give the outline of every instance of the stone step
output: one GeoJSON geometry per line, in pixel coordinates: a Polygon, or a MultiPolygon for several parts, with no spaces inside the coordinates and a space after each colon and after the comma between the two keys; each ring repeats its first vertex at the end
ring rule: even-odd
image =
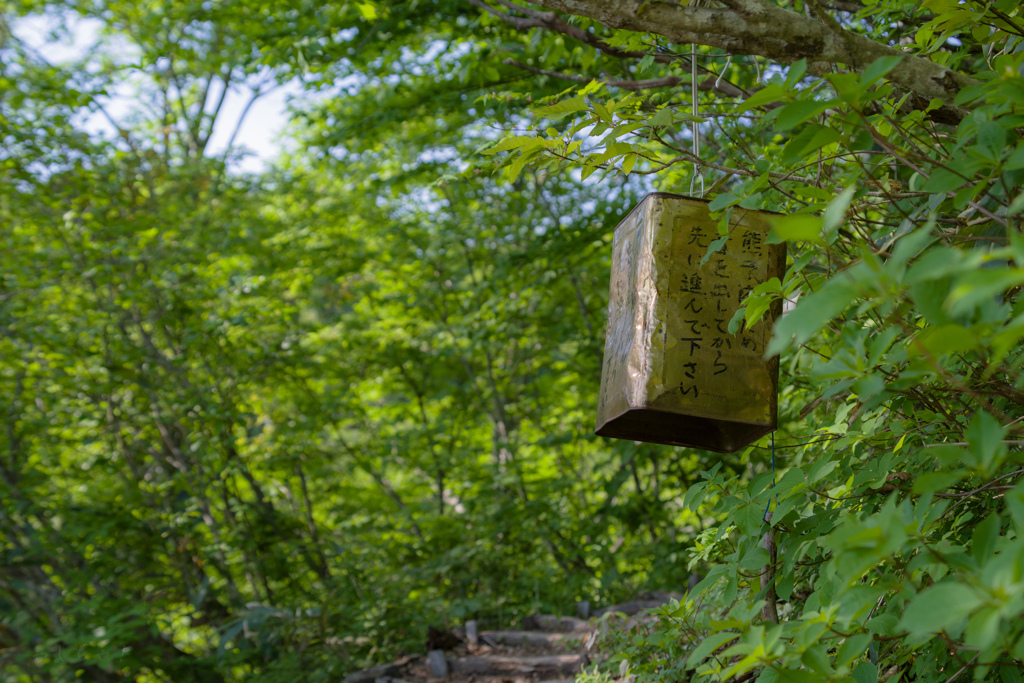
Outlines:
{"type": "Polygon", "coordinates": [[[594,616],[601,616],[607,613],[620,613],[629,616],[633,616],[642,611],[663,606],[669,603],[670,599],[640,600],[630,601],[592,611],[594,616]]]}
{"type": "Polygon", "coordinates": [[[565,616],[549,615],[534,615],[524,619],[522,624],[523,630],[578,633],[585,633],[591,631],[591,626],[589,620],[565,616]]]}
{"type": "Polygon", "coordinates": [[[494,676],[522,674],[535,674],[566,677],[576,673],[589,662],[586,654],[568,654],[566,655],[532,656],[481,655],[455,658],[448,661],[449,672],[453,674],[460,675],[494,676]]]}
{"type": "Polygon", "coordinates": [[[478,639],[480,643],[487,644],[494,646],[500,645],[515,646],[523,645],[530,646],[569,646],[580,643],[585,637],[585,633],[573,632],[564,633],[556,632],[530,631],[517,630],[509,631],[485,631],[478,632],[478,639]]]}

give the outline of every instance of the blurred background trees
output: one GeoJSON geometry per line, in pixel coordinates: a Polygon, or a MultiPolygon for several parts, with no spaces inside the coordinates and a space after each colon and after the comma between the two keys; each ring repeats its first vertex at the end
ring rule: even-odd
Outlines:
{"type": "MultiPolygon", "coordinates": [[[[511,186],[482,175],[472,182],[434,182],[494,132],[482,123],[474,99],[486,91],[475,70],[460,82],[428,81],[453,65],[424,59],[415,49],[439,51],[439,35],[409,31],[400,43],[382,31],[349,63],[295,37],[351,18],[308,16],[303,8],[153,6],[135,3],[9,8],[4,27],[17,26],[19,13],[48,12],[56,25],[77,15],[102,20],[100,45],[77,62],[54,63],[5,27],[1,78],[3,273],[0,307],[4,417],[0,659],[8,680],[122,679],[203,680],[325,678],[423,646],[427,624],[451,626],[472,615],[507,625],[530,611],[570,611],[576,599],[611,600],[648,585],[679,585],[688,573],[680,553],[697,520],[677,503],[695,456],[653,447],[602,443],[590,435],[601,361],[610,231],[636,198],[639,185],[585,186],[567,176],[527,173],[511,186]],[[358,97],[323,98],[300,114],[293,151],[259,174],[237,171],[238,149],[217,150],[213,131],[237,129],[240,113],[223,94],[237,82],[242,101],[296,77],[304,63],[307,83],[358,74],[358,97]],[[394,72],[434,70],[416,89],[387,85],[394,72]]],[[[457,59],[471,63],[466,32],[457,59]]]]}

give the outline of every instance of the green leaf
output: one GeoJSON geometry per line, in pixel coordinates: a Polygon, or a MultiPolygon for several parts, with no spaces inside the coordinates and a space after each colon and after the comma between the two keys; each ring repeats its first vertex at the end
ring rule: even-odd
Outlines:
{"type": "Polygon", "coordinates": [[[802,669],[787,669],[780,670],[776,679],[777,683],[819,683],[823,680],[820,674],[802,669]]]}
{"type": "Polygon", "coordinates": [[[806,498],[799,493],[795,493],[781,499],[776,507],[772,510],[771,526],[778,526],[790,511],[791,511],[799,505],[806,503],[806,498]]]}
{"type": "Polygon", "coordinates": [[[729,193],[723,193],[712,199],[708,207],[710,211],[719,211],[731,205],[736,204],[739,200],[739,198],[729,193]]]}
{"type": "Polygon", "coordinates": [[[710,258],[714,254],[720,251],[728,241],[728,235],[722,235],[711,242],[708,246],[707,251],[701,260],[700,265],[703,266],[710,258]]]}
{"type": "Polygon", "coordinates": [[[729,326],[730,333],[734,334],[739,328],[739,319],[745,319],[748,330],[753,327],[782,295],[781,284],[778,278],[774,277],[754,287],[745,300],[745,306],[740,308],[729,326]]]}
{"type": "Polygon", "coordinates": [[[912,490],[915,494],[924,495],[944,491],[955,485],[966,476],[966,472],[958,470],[956,471],[946,471],[932,472],[921,475],[916,478],[913,483],[912,490]]]}
{"type": "Polygon", "coordinates": [[[609,111],[606,106],[599,102],[594,101],[592,104],[591,108],[600,119],[602,121],[610,125],[613,123],[612,115],[609,111]]]}
{"type": "Polygon", "coordinates": [[[795,136],[787,143],[782,155],[783,164],[793,164],[803,159],[806,155],[817,152],[822,148],[841,139],[841,134],[832,128],[813,123],[806,126],[799,134],[795,136]]]}
{"type": "Polygon", "coordinates": [[[721,578],[729,574],[729,566],[720,564],[712,567],[704,578],[695,586],[689,591],[690,595],[696,596],[701,594],[705,591],[717,585],[721,578]]]}
{"type": "Polygon", "coordinates": [[[795,87],[803,77],[807,69],[807,61],[804,57],[790,65],[786,78],[786,86],[791,89],[795,87]]]}
{"type": "Polygon", "coordinates": [[[1019,193],[1010,205],[1007,211],[1007,215],[1012,216],[1024,211],[1024,192],[1019,193]]]}
{"type": "Polygon", "coordinates": [[[568,114],[587,110],[589,108],[586,101],[583,97],[574,97],[551,105],[539,107],[533,110],[534,115],[538,117],[545,117],[551,119],[560,119],[568,114]]]}
{"type": "Polygon", "coordinates": [[[673,109],[669,107],[661,109],[652,117],[648,121],[649,125],[654,126],[663,126],[670,125],[674,122],[673,109]]]}
{"type": "Polygon", "coordinates": [[[646,126],[646,123],[642,122],[632,122],[634,123],[616,126],[604,136],[600,144],[607,145],[613,142],[619,138],[646,126]]]}
{"type": "Polygon", "coordinates": [[[816,116],[835,104],[834,100],[823,101],[806,100],[790,103],[781,108],[776,115],[774,129],[779,132],[784,132],[816,116]]]}
{"type": "Polygon", "coordinates": [[[356,3],[357,10],[363,18],[368,21],[372,21],[376,19],[378,15],[378,11],[376,6],[373,2],[365,1],[366,0],[356,3]]]}
{"type": "Polygon", "coordinates": [[[501,140],[493,146],[480,151],[485,154],[494,154],[499,152],[517,149],[538,139],[532,136],[514,136],[508,137],[501,140]]]}
{"type": "Polygon", "coordinates": [[[701,662],[717,649],[726,643],[738,638],[739,634],[731,632],[720,632],[708,636],[702,640],[690,655],[687,660],[688,666],[693,667],[701,662]]]}
{"type": "Polygon", "coordinates": [[[746,306],[742,306],[738,308],[729,322],[727,329],[730,334],[735,334],[740,330],[740,325],[746,317],[746,306]]]}
{"type": "Polygon", "coordinates": [[[922,187],[921,191],[932,193],[945,193],[953,191],[962,186],[968,180],[953,171],[942,168],[935,168],[922,187]]]}
{"type": "Polygon", "coordinates": [[[872,635],[863,633],[851,636],[847,638],[840,647],[836,655],[836,662],[837,666],[846,666],[853,660],[862,656],[866,651],[873,638],[872,635]]]}
{"type": "Polygon", "coordinates": [[[950,444],[943,444],[939,446],[929,448],[927,452],[937,462],[942,465],[950,467],[957,467],[963,463],[967,456],[964,449],[950,444]]]}
{"type": "Polygon", "coordinates": [[[807,484],[813,484],[828,475],[839,464],[837,461],[823,457],[818,459],[807,474],[807,484]]]}
{"type": "Polygon", "coordinates": [[[764,523],[764,517],[765,511],[764,506],[756,503],[748,503],[737,511],[736,522],[741,531],[751,536],[759,533],[764,523]]]}
{"type": "Polygon", "coordinates": [[[929,327],[916,337],[910,348],[912,355],[921,355],[926,352],[936,358],[948,353],[962,353],[975,348],[978,342],[975,336],[969,329],[957,324],[947,324],[934,327],[929,327]]]}
{"type": "Polygon", "coordinates": [[[869,86],[889,72],[906,58],[900,55],[892,56],[882,57],[871,63],[863,73],[862,78],[862,85],[869,86]]]}
{"type": "Polygon", "coordinates": [[[983,602],[975,590],[961,583],[946,581],[927,588],[916,595],[907,606],[899,623],[900,628],[914,636],[918,636],[935,633],[953,626],[965,617],[983,602]]]}
{"type": "Polygon", "coordinates": [[[846,213],[857,189],[851,185],[845,189],[831,201],[823,214],[821,231],[825,238],[826,242],[831,243],[834,239],[835,234],[845,218],[846,213]]]}
{"type": "Polygon", "coordinates": [[[788,90],[777,84],[772,83],[766,86],[755,93],[748,98],[739,106],[738,111],[741,112],[763,105],[773,103],[783,98],[788,95],[788,90]]]}
{"type": "Polygon", "coordinates": [[[870,662],[862,662],[853,669],[852,676],[856,683],[878,683],[878,670],[876,665],[870,662]]]}
{"type": "Polygon", "coordinates": [[[866,625],[868,629],[877,634],[888,637],[896,634],[899,620],[895,615],[889,614],[883,614],[874,617],[868,621],[866,625]]]}
{"type": "Polygon", "coordinates": [[[954,99],[954,105],[960,106],[968,103],[985,95],[988,91],[989,85],[983,82],[967,86],[959,91],[954,99]]]}
{"type": "Polygon", "coordinates": [[[528,162],[536,156],[536,152],[522,152],[506,169],[506,177],[509,182],[514,182],[518,177],[528,162]]]}
{"type": "Polygon", "coordinates": [[[1024,169],[1024,143],[1019,143],[1014,151],[1003,164],[1003,168],[1007,170],[1015,170],[1024,169]]]}
{"type": "Polygon", "coordinates": [[[806,480],[804,472],[798,467],[792,467],[781,477],[773,488],[775,492],[779,494],[787,492],[796,487],[805,483],[806,480]]]}
{"type": "Polygon", "coordinates": [[[799,241],[806,242],[823,243],[821,236],[822,219],[816,216],[804,214],[793,214],[795,215],[771,216],[769,220],[772,227],[766,242],[773,244],[784,242],[795,242],[799,241]]]}
{"type": "Polygon", "coordinates": [[[1012,288],[1024,284],[1024,268],[984,268],[971,271],[957,279],[956,285],[949,294],[944,305],[952,315],[966,314],[986,300],[991,300],[1012,288]]]}
{"type": "Polygon", "coordinates": [[[971,555],[980,562],[984,562],[990,558],[995,548],[1000,535],[1001,519],[997,512],[993,512],[975,527],[971,543],[971,555]]]}
{"type": "Polygon", "coordinates": [[[824,646],[820,645],[815,645],[805,650],[801,657],[801,662],[821,677],[826,679],[834,673],[832,668],[830,659],[824,646]]]}
{"type": "Polygon", "coordinates": [[[1007,431],[998,420],[984,410],[979,410],[972,419],[965,434],[969,445],[969,452],[984,471],[988,474],[1006,458],[1007,445],[1003,443],[1007,431]]]}
{"type": "Polygon", "coordinates": [[[755,570],[760,569],[770,562],[770,554],[763,548],[759,547],[755,547],[748,552],[740,561],[739,566],[744,569],[751,570],[755,570]]]}
{"type": "Polygon", "coordinates": [[[841,313],[850,305],[857,295],[858,289],[848,276],[848,271],[827,281],[821,289],[800,298],[795,308],[780,318],[776,324],[773,336],[766,352],[767,356],[777,355],[792,344],[798,346],[805,343],[821,330],[830,320],[841,313]]]}
{"type": "Polygon", "coordinates": [[[683,506],[693,512],[697,512],[707,493],[708,486],[708,482],[700,482],[688,488],[683,499],[683,506]]]}
{"type": "Polygon", "coordinates": [[[964,640],[967,645],[984,651],[994,645],[999,636],[999,629],[1002,616],[1000,609],[996,606],[989,605],[982,608],[970,617],[964,636],[964,640]]]}
{"type": "Polygon", "coordinates": [[[1006,132],[1002,126],[991,121],[981,123],[978,128],[977,138],[979,143],[990,149],[996,157],[1001,155],[1006,145],[1006,132]]]}

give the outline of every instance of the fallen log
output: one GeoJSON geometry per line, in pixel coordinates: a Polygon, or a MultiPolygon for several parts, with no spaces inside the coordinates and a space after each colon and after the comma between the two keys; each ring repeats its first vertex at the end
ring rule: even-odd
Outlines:
{"type": "Polygon", "coordinates": [[[551,646],[562,645],[572,640],[581,641],[585,635],[572,633],[557,633],[530,631],[480,631],[478,640],[491,645],[507,645],[514,646],[518,645],[551,646]]]}
{"type": "Polygon", "coordinates": [[[553,632],[569,632],[584,633],[592,629],[588,620],[566,616],[546,615],[536,615],[527,617],[523,621],[523,630],[535,630],[553,632]]]}
{"type": "Polygon", "coordinates": [[[553,676],[567,676],[575,674],[587,663],[587,656],[573,654],[536,657],[488,656],[470,656],[458,658],[449,662],[451,673],[465,675],[499,676],[507,674],[541,674],[553,676]]]}

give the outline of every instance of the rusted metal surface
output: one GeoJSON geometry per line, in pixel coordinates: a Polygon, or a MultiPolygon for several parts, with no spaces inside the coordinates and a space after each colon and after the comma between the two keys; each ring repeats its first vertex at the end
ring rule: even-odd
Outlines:
{"type": "Polygon", "coordinates": [[[712,241],[719,237],[717,223],[710,218],[707,201],[663,193],[649,194],[616,228],[613,244],[609,318],[598,410],[597,435],[698,448],[720,452],[734,452],[777,428],[778,359],[763,359],[773,322],[782,309],[778,301],[761,322],[734,335],[728,332],[729,323],[751,288],[774,277],[782,279],[785,271],[785,245],[767,245],[768,213],[733,208],[725,246],[702,262],[712,241]]]}

